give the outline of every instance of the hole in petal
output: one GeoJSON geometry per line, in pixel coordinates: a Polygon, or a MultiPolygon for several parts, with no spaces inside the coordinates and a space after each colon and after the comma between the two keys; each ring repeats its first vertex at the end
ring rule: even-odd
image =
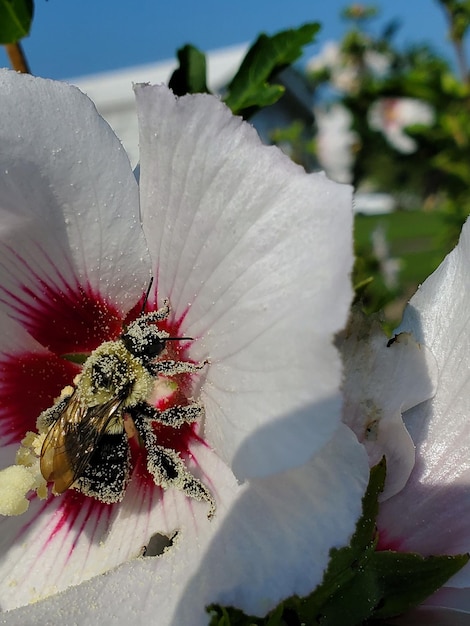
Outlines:
{"type": "Polygon", "coordinates": [[[143,547],[142,556],[147,557],[153,557],[162,555],[165,551],[173,545],[179,532],[175,531],[172,535],[167,535],[159,533],[152,535],[147,545],[143,547]]]}

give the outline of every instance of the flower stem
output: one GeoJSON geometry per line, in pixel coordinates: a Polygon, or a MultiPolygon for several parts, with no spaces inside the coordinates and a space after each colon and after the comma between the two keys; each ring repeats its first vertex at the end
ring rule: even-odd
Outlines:
{"type": "Polygon", "coordinates": [[[20,42],[14,42],[16,43],[7,44],[5,45],[12,69],[24,73],[31,73],[30,70],[29,65],[20,42]]]}

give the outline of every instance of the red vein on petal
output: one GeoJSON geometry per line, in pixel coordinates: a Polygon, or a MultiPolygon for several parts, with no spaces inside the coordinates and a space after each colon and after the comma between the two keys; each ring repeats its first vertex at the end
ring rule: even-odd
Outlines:
{"type": "MultiPolygon", "coordinates": [[[[46,506],[52,503],[55,498],[60,498],[60,505],[52,516],[48,526],[44,531],[45,535],[43,545],[38,555],[38,559],[51,548],[52,541],[57,541],[59,534],[62,539],[60,546],[56,544],[54,548],[58,553],[66,548],[65,565],[73,554],[83,533],[86,532],[90,542],[100,543],[109,528],[112,510],[115,505],[108,505],[97,501],[73,490],[70,490],[60,496],[51,495],[48,499],[46,506]],[[98,538],[96,535],[96,530],[102,524],[98,538]],[[67,545],[72,534],[72,541],[67,545]]],[[[37,512],[36,519],[43,513],[44,509],[37,512]]],[[[34,518],[31,523],[35,522],[34,518]]]]}
{"type": "Polygon", "coordinates": [[[0,264],[17,285],[30,283],[32,278],[41,279],[37,270],[42,269],[42,277],[47,277],[48,284],[53,285],[59,291],[67,288],[68,285],[76,281],[73,267],[67,254],[65,254],[61,260],[61,270],[44,249],[37,241],[33,240],[23,244],[30,253],[34,250],[34,268],[18,253],[17,249],[3,243],[2,250],[8,251],[12,258],[9,264],[1,263],[0,264]],[[65,276],[63,272],[68,270],[68,280],[65,276]],[[13,258],[16,260],[12,263],[13,258]]]}
{"type": "MultiPolygon", "coordinates": [[[[106,301],[88,285],[79,285],[77,278],[73,285],[56,269],[56,282],[49,276],[47,281],[24,259],[12,251],[18,262],[25,268],[33,288],[19,282],[15,291],[4,288],[0,288],[4,295],[0,300],[8,307],[10,316],[15,319],[42,345],[59,355],[74,351],[89,352],[105,341],[117,338],[122,330],[122,317],[115,307],[106,301]]],[[[46,253],[42,252],[49,264],[53,265],[46,253]]]]}
{"type": "Polygon", "coordinates": [[[104,342],[118,337],[122,328],[122,321],[119,313],[112,306],[101,299],[99,295],[94,293],[91,288],[85,289],[77,284],[74,291],[69,287],[67,291],[55,292],[44,281],[41,285],[41,291],[39,295],[27,287],[22,287],[23,298],[10,292],[10,297],[18,304],[14,308],[18,314],[16,318],[31,335],[40,343],[53,352],[59,355],[75,352],[90,352],[104,342]]]}
{"type": "Polygon", "coordinates": [[[404,548],[404,541],[399,538],[393,538],[386,536],[389,534],[384,530],[379,527],[378,540],[376,550],[379,551],[386,551],[390,550],[399,552],[402,551],[406,551],[404,548]]]}
{"type": "Polygon", "coordinates": [[[27,522],[22,525],[19,529],[17,534],[14,538],[12,542],[14,544],[17,540],[21,540],[22,538],[35,523],[37,519],[41,517],[55,497],[49,495],[47,499],[40,502],[35,493],[29,498],[31,503],[35,500],[41,503],[38,509],[33,517],[27,522]]]}
{"type": "Polygon", "coordinates": [[[5,354],[0,357],[0,436],[2,445],[13,443],[19,443],[28,430],[36,431],[36,420],[41,412],[52,405],[55,399],[66,385],[70,385],[79,370],[78,366],[62,359],[51,353],[39,353],[5,354]]]}

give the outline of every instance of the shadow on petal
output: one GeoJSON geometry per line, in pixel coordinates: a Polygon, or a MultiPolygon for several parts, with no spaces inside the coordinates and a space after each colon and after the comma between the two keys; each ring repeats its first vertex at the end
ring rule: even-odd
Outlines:
{"type": "Polygon", "coordinates": [[[234,458],[232,466],[233,471],[239,480],[244,480],[253,477],[263,477],[272,474],[274,465],[276,473],[285,471],[303,464],[325,445],[332,437],[340,422],[341,400],[339,394],[297,409],[287,415],[256,430],[242,443],[234,458]]]}
{"type": "Polygon", "coordinates": [[[312,460],[300,467],[265,478],[253,479],[242,486],[233,504],[208,545],[207,551],[201,556],[199,566],[182,593],[172,624],[190,623],[192,615],[200,609],[201,599],[205,604],[216,603],[227,606],[235,606],[252,615],[264,615],[284,599],[294,594],[307,595],[320,583],[329,560],[329,550],[348,544],[361,510],[361,499],[367,484],[369,470],[365,451],[348,428],[341,425],[333,438],[312,460]]]}

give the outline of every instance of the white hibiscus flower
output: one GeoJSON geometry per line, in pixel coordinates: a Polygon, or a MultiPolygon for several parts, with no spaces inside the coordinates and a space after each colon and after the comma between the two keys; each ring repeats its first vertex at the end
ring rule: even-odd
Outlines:
{"type": "Polygon", "coordinates": [[[351,183],[353,175],[354,155],[353,151],[354,145],[358,143],[358,134],[351,130],[353,120],[352,115],[347,108],[339,104],[335,104],[328,108],[318,108],[314,111],[318,130],[317,135],[317,155],[320,165],[332,180],[342,183],[351,183]]]}
{"type": "Polygon", "coordinates": [[[435,115],[433,108],[427,103],[417,99],[411,98],[381,98],[372,104],[368,113],[368,123],[372,129],[382,132],[384,136],[390,145],[403,154],[409,154],[415,152],[418,147],[416,140],[406,133],[406,128],[415,125],[419,125],[430,126],[434,123],[435,115]]]}
{"type": "MultiPolygon", "coordinates": [[[[110,505],[70,487],[61,495],[29,494],[30,506],[22,516],[2,518],[0,541],[0,604],[5,624],[150,622],[157,614],[161,624],[207,623],[206,605],[213,601],[237,606],[250,613],[263,614],[288,595],[308,593],[321,581],[330,548],[347,544],[359,514],[368,471],[363,451],[348,428],[340,426],[340,362],[331,338],[345,323],[351,297],[352,231],[351,191],[318,175],[307,175],[274,148],[263,147],[253,129],[230,113],[218,100],[205,94],[177,99],[166,87],[136,86],[140,131],[140,188],[120,143],[89,100],[74,87],[4,71],[0,75],[2,117],[0,121],[0,408],[1,467],[12,466],[20,441],[60,394],[65,400],[85,376],[69,355],[88,354],[108,341],[128,344],[129,323],[141,315],[149,282],[154,279],[144,310],[154,311],[168,300],[170,311],[152,328],[186,340],[166,342],[165,358],[184,364],[181,374],[164,377],[152,366],[154,389],[145,398],[155,413],[197,402],[205,411],[176,425],[148,419],[137,437],[125,418],[131,404],[116,407],[113,428],[103,430],[106,436],[118,433],[130,452],[130,474],[122,501],[110,505]],[[192,498],[182,482],[170,480],[175,457],[180,476],[203,486],[210,497],[192,498]],[[159,445],[171,455],[149,467],[159,445]],[[147,546],[158,558],[140,558],[147,546]],[[200,370],[188,371],[187,363],[202,364],[200,370]],[[154,547],[167,536],[170,548],[154,547]]],[[[104,369],[101,361],[90,378],[108,388],[115,371],[104,369]]],[[[48,482],[57,482],[54,468],[48,482]]]]}
{"type": "MultiPolygon", "coordinates": [[[[433,398],[405,413],[405,424],[416,448],[416,463],[404,488],[392,498],[383,503],[379,516],[382,546],[424,554],[458,554],[470,552],[470,532],[466,521],[470,513],[470,424],[468,418],[470,403],[469,349],[470,343],[470,327],[468,323],[468,277],[470,257],[470,222],[464,225],[458,246],[451,252],[439,267],[424,283],[409,303],[399,330],[412,333],[417,340],[428,347],[436,359],[439,375],[437,390],[433,398]]],[[[466,566],[447,583],[446,587],[460,589],[470,589],[470,565],[466,566]]]]}
{"type": "MultiPolygon", "coordinates": [[[[468,521],[470,514],[470,332],[469,315],[470,221],[463,228],[459,243],[438,268],[420,287],[407,306],[402,323],[388,344],[383,334],[365,323],[354,325],[355,331],[343,344],[346,371],[344,419],[367,448],[371,465],[384,454],[387,458],[387,479],[378,516],[378,550],[419,553],[423,556],[470,553],[470,533],[468,521]]],[[[470,609],[470,567],[468,563],[420,607],[397,620],[397,624],[467,624],[470,609]]]]}

